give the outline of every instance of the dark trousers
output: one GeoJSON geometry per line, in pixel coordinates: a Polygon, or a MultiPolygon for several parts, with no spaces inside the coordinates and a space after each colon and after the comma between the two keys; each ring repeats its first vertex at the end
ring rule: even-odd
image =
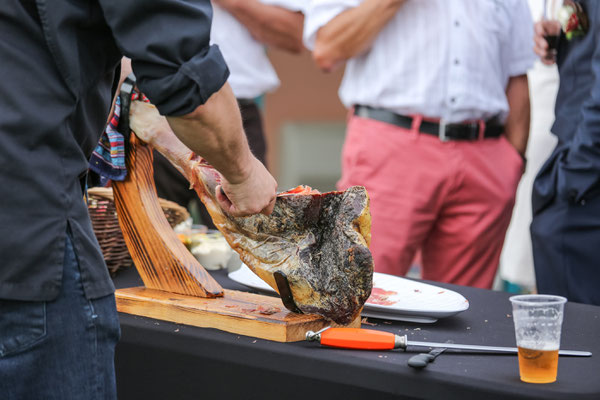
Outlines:
{"type": "Polygon", "coordinates": [[[85,298],[78,261],[69,234],[66,241],[61,292],[56,300],[44,302],[0,300],[0,398],[4,400],[40,399],[49,400],[105,400],[116,399],[116,388],[114,366],[114,350],[120,334],[120,330],[114,295],[91,300],[85,298]]]}
{"type": "MultiPolygon", "coordinates": [[[[200,201],[195,191],[189,189],[189,182],[171,164],[168,160],[155,150],[154,155],[154,177],[158,196],[165,199],[173,201],[184,207],[188,207],[191,202],[196,202],[199,206],[202,222],[210,228],[215,229],[211,219],[205,208],[200,201]]],[[[241,101],[239,103],[244,127],[249,145],[253,153],[262,163],[266,165],[266,141],[264,136],[261,113],[255,102],[241,101]]]]}
{"type": "Polygon", "coordinates": [[[600,305],[600,195],[589,199],[583,204],[575,204],[557,197],[553,202],[534,215],[531,226],[531,230],[537,286],[540,293],[562,295],[570,301],[589,304],[600,305]]]}

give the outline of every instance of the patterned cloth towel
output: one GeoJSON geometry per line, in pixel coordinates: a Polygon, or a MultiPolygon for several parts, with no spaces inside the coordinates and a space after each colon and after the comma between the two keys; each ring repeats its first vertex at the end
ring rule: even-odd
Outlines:
{"type": "MultiPolygon", "coordinates": [[[[108,180],[123,181],[127,175],[127,171],[125,161],[125,145],[123,135],[117,131],[121,107],[120,98],[117,96],[116,102],[113,115],[106,127],[90,159],[89,165],[90,169],[100,175],[102,186],[106,185],[108,180]]],[[[142,94],[132,93],[132,100],[140,100],[146,102],[150,101],[142,94]]]]}

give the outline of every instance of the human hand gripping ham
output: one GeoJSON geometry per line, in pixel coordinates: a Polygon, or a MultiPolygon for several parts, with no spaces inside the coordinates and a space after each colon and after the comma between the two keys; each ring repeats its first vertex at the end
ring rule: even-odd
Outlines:
{"type": "Polygon", "coordinates": [[[223,178],[220,185],[215,188],[216,199],[225,212],[233,216],[245,216],[260,213],[267,215],[271,214],[275,205],[274,188],[276,188],[276,184],[274,180],[260,161],[254,157],[250,159],[249,172],[247,178],[239,182],[232,183],[223,178]],[[270,196],[264,196],[265,193],[270,196]],[[263,206],[267,201],[267,205],[263,206]]]}

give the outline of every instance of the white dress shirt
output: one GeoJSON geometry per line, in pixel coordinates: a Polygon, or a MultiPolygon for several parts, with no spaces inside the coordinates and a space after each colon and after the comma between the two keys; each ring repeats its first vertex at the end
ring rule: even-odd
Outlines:
{"type": "MultiPolygon", "coordinates": [[[[504,119],[509,109],[505,91],[509,77],[523,75],[533,64],[533,26],[527,2],[523,0],[407,0],[377,36],[372,45],[366,52],[348,61],[339,94],[342,101],[347,107],[358,104],[387,109],[404,115],[419,114],[434,118],[443,118],[450,122],[458,122],[473,119],[487,119],[499,114],[504,119]]],[[[305,15],[304,41],[307,47],[313,49],[318,30],[343,11],[359,5],[363,0],[313,0],[305,15]]]]}
{"type": "MultiPolygon", "coordinates": [[[[251,99],[273,90],[279,86],[279,79],[265,52],[264,45],[253,38],[247,28],[228,12],[213,3],[213,19],[211,33],[211,42],[218,45],[230,69],[230,76],[228,81],[234,93],[237,98],[251,99]]],[[[307,0],[259,0],[265,4],[279,6],[294,11],[303,11],[307,0]]]]}

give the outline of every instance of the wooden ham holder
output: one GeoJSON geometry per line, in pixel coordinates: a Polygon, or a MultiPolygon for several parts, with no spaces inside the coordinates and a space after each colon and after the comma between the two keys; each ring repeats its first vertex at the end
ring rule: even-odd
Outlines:
{"type": "MultiPolygon", "coordinates": [[[[116,291],[117,308],[120,312],[201,327],[207,327],[259,338],[283,342],[304,340],[306,331],[317,331],[329,325],[335,325],[320,316],[294,313],[287,310],[279,298],[223,289],[207,272],[179,240],[166,219],[159,203],[153,178],[152,149],[131,133],[126,161],[128,173],[125,182],[113,182],[114,198],[120,226],[126,243],[135,265],[146,287],[120,289],[116,291]]],[[[360,316],[349,325],[360,328],[360,316]]]]}

